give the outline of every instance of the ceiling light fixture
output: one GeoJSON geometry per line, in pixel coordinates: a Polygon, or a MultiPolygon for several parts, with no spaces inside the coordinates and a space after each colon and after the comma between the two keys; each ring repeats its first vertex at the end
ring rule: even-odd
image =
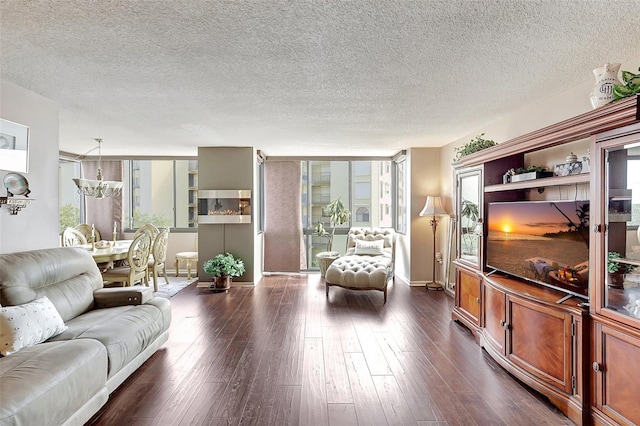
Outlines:
{"type": "Polygon", "coordinates": [[[95,140],[98,144],[99,155],[98,162],[97,176],[95,180],[90,179],[78,178],[72,179],[78,188],[78,192],[86,196],[93,197],[100,199],[107,197],[115,197],[121,194],[123,183],[116,181],[104,181],[102,177],[101,160],[101,144],[103,140],[99,138],[95,138],[95,140]]]}

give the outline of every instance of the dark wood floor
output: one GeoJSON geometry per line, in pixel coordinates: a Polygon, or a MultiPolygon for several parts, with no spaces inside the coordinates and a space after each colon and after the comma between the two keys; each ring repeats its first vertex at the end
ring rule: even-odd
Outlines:
{"type": "Polygon", "coordinates": [[[192,285],[172,298],[173,321],[169,341],[114,393],[107,404],[89,423],[95,425],[373,425],[401,424],[422,425],[557,425],[572,423],[542,397],[517,382],[495,363],[475,342],[468,330],[451,320],[452,299],[441,292],[429,292],[397,282],[390,287],[388,303],[383,305],[382,292],[356,292],[332,287],[327,301],[320,275],[267,277],[255,288],[232,288],[227,294],[217,294],[192,285]]]}

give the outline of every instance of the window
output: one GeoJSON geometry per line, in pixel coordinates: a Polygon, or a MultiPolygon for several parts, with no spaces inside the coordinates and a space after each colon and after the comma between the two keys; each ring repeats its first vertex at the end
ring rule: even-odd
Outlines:
{"type": "Polygon", "coordinates": [[[367,177],[371,175],[371,162],[365,161],[355,161],[354,160],[353,165],[354,176],[365,176],[367,177]]]}
{"type": "Polygon", "coordinates": [[[129,229],[136,229],[147,223],[152,223],[158,227],[187,228],[197,228],[197,199],[198,177],[198,160],[124,160],[124,170],[123,204],[125,227],[129,229]]]}
{"type": "Polygon", "coordinates": [[[264,196],[264,159],[262,155],[258,152],[257,161],[257,177],[258,181],[257,185],[258,191],[253,191],[254,197],[254,201],[258,207],[254,211],[255,218],[257,225],[257,231],[261,234],[264,230],[264,213],[265,209],[264,196]]]}
{"type": "Polygon", "coordinates": [[[403,155],[396,159],[395,188],[395,200],[396,198],[395,211],[396,222],[395,226],[398,233],[407,233],[407,212],[406,176],[407,171],[406,168],[406,159],[403,155]]]}
{"type": "Polygon", "coordinates": [[[327,230],[331,232],[329,218],[323,208],[333,200],[340,198],[352,213],[350,223],[337,226],[331,250],[344,253],[346,246],[346,235],[351,225],[391,227],[393,218],[383,206],[392,205],[391,194],[385,194],[385,185],[391,185],[390,161],[301,161],[301,188],[301,218],[305,239],[308,269],[317,269],[315,254],[328,250],[326,238],[314,235],[314,227],[321,221],[327,230]]]}
{"type": "Polygon", "coordinates": [[[59,160],[59,184],[58,188],[59,212],[59,234],[67,227],[73,227],[84,222],[84,197],[80,195],[76,186],[72,179],[81,176],[81,162],[64,160],[59,160]]]}
{"type": "Polygon", "coordinates": [[[361,207],[356,210],[356,221],[359,222],[369,222],[369,212],[368,208],[365,207],[361,207]]]}
{"type": "MultiPolygon", "coordinates": [[[[123,182],[123,219],[125,229],[129,231],[147,223],[152,223],[157,226],[177,228],[197,228],[198,161],[193,159],[177,160],[123,160],[124,171],[123,182]]],[[[81,162],[59,159],[59,192],[60,232],[68,226],[74,226],[86,221],[84,197],[80,195],[72,179],[81,176],[81,162]]]]}
{"type": "Polygon", "coordinates": [[[354,197],[357,199],[370,199],[371,197],[371,186],[369,182],[356,182],[354,185],[354,197]]]}

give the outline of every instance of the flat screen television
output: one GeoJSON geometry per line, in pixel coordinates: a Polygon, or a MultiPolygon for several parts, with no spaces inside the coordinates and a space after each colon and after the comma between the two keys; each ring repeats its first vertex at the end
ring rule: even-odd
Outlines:
{"type": "Polygon", "coordinates": [[[503,202],[489,203],[486,216],[488,229],[486,253],[486,264],[488,269],[502,272],[508,275],[541,285],[556,289],[575,296],[588,299],[589,215],[589,201],[525,201],[523,202],[503,202]]]}

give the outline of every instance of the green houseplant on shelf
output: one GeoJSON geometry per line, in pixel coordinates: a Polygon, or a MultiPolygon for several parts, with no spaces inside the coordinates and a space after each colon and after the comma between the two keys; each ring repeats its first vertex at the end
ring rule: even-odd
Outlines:
{"type": "Polygon", "coordinates": [[[633,271],[635,267],[633,265],[617,261],[623,258],[621,254],[617,252],[612,251],[608,253],[607,266],[608,280],[607,280],[609,287],[614,288],[623,288],[624,278],[624,274],[628,273],[633,271]]]}
{"type": "Polygon", "coordinates": [[[206,261],[203,266],[203,270],[208,274],[212,275],[213,279],[210,289],[216,291],[225,291],[229,289],[232,278],[241,276],[246,270],[243,260],[235,257],[231,253],[227,252],[226,253],[217,255],[212,259],[206,261]]]}
{"type": "Polygon", "coordinates": [[[351,212],[345,207],[340,198],[332,201],[323,209],[324,216],[329,216],[329,225],[331,228],[331,232],[328,232],[324,226],[324,223],[320,221],[316,224],[314,235],[327,238],[328,239],[327,250],[316,255],[316,260],[321,272],[321,276],[324,277],[327,268],[339,255],[339,253],[332,251],[332,246],[336,228],[339,225],[347,223],[351,216],[351,212]]]}
{"type": "Polygon", "coordinates": [[[456,154],[454,161],[458,161],[465,156],[482,150],[493,146],[498,144],[494,141],[489,139],[484,138],[485,133],[482,133],[463,145],[464,146],[454,148],[454,151],[456,154]]]}

